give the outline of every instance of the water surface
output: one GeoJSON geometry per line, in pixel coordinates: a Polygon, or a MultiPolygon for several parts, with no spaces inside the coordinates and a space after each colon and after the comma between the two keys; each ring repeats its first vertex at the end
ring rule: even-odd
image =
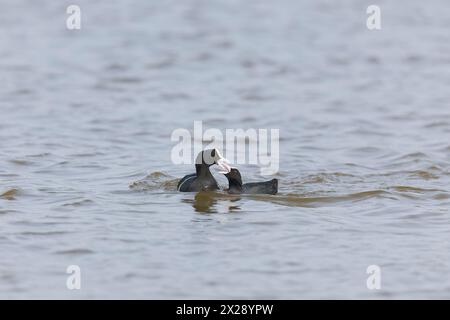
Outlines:
{"type": "MultiPolygon", "coordinates": [[[[450,8],[445,0],[397,2],[377,1],[382,9],[382,31],[368,31],[365,25],[367,1],[276,1],[77,1],[82,11],[82,30],[70,31],[64,27],[68,2],[10,0],[1,2],[0,19],[0,298],[290,298],[450,298],[449,206],[450,202],[450,39],[449,26],[450,8]],[[202,120],[205,128],[280,128],[279,194],[275,196],[232,196],[222,193],[176,193],[177,179],[193,171],[192,166],[172,164],[170,133],[177,128],[193,129],[194,120],[202,120]],[[366,288],[366,267],[375,264],[382,268],[382,290],[371,291],[366,288]],[[66,267],[73,264],[81,266],[82,290],[66,289],[66,267]]],[[[240,165],[245,181],[261,181],[258,166],[240,165]]],[[[222,188],[227,182],[218,176],[222,188]]]]}

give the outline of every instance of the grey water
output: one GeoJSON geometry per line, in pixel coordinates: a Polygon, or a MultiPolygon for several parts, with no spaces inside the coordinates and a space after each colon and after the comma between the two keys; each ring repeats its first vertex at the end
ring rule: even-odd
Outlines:
{"type": "MultiPolygon", "coordinates": [[[[221,0],[95,1],[3,0],[0,9],[0,298],[13,299],[128,299],[233,299],[307,299],[391,299],[450,298],[450,26],[450,8],[446,0],[375,1],[221,0]],[[205,128],[280,128],[279,194],[272,196],[231,196],[222,191],[211,193],[180,193],[175,190],[178,179],[193,171],[193,166],[173,164],[171,133],[178,128],[192,130],[194,121],[203,121],[205,128]],[[76,3],[81,9],[81,30],[66,29],[67,5],[76,3]],[[380,5],[382,30],[368,30],[366,8],[372,4],[380,5]],[[81,290],[67,289],[68,265],[81,267],[81,290]],[[380,266],[381,289],[370,290],[366,284],[369,265],[380,266]]],[[[256,165],[239,165],[245,181],[265,180],[256,165]]],[[[226,180],[215,173],[222,188],[226,188],[226,180]]]]}

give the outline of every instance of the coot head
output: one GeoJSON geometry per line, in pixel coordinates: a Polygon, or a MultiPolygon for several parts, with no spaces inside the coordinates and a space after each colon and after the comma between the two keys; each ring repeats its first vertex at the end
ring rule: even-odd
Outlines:
{"type": "Polygon", "coordinates": [[[222,173],[226,173],[230,172],[231,168],[229,164],[229,161],[223,157],[217,149],[209,149],[203,151],[199,153],[196,159],[196,166],[205,166],[209,167],[212,165],[217,164],[220,169],[222,173]]]}
{"type": "Polygon", "coordinates": [[[232,185],[235,186],[235,185],[240,186],[242,185],[242,180],[241,175],[238,169],[234,168],[231,168],[229,172],[225,174],[229,182],[230,186],[232,185]]]}

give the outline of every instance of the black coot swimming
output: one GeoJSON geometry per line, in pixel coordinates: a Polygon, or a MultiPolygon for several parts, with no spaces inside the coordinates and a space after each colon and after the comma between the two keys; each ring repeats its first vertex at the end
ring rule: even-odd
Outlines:
{"type": "Polygon", "coordinates": [[[223,173],[229,172],[231,168],[228,161],[224,158],[221,155],[217,149],[208,149],[210,150],[205,150],[199,153],[196,159],[195,165],[196,173],[190,174],[183,177],[179,182],[177,186],[177,190],[183,192],[187,192],[210,191],[219,189],[217,182],[211,173],[209,167],[214,164],[218,165],[223,173]]]}
{"type": "Polygon", "coordinates": [[[228,179],[229,185],[228,193],[233,194],[270,194],[275,195],[278,191],[278,179],[273,179],[269,181],[243,184],[240,172],[236,168],[232,168],[228,173],[223,172],[228,179]]]}

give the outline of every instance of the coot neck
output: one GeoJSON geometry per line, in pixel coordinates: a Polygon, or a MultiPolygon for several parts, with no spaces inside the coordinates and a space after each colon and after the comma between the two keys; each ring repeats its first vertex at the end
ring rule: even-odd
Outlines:
{"type": "Polygon", "coordinates": [[[212,177],[212,175],[209,169],[209,168],[210,167],[205,164],[197,164],[195,165],[196,169],[196,173],[197,177],[212,177]]]}
{"type": "Polygon", "coordinates": [[[229,185],[229,189],[230,191],[241,192],[243,188],[242,187],[242,181],[240,181],[236,179],[228,179],[229,185]]]}

